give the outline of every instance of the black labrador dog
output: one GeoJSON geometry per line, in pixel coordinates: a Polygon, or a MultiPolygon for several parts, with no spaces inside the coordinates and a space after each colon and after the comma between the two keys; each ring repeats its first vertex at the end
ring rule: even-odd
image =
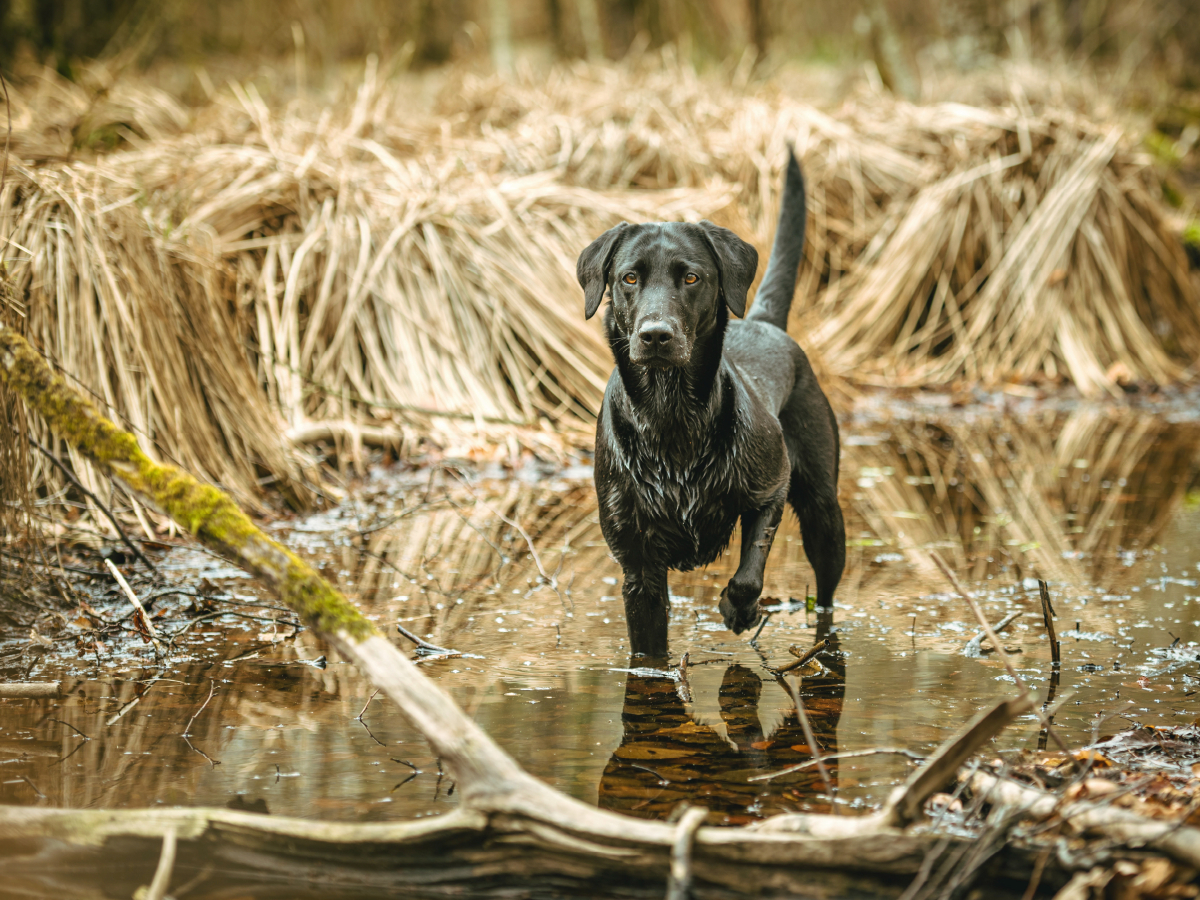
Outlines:
{"type": "Polygon", "coordinates": [[[606,388],[597,430],[595,476],[603,535],[624,573],[623,598],[633,654],[664,657],[668,650],[668,569],[687,570],[712,563],[727,546],[739,517],[742,528],[740,565],[721,595],[719,607],[727,627],[739,634],[757,623],[765,562],[787,500],[800,520],[804,549],[816,575],[818,605],[830,607],[845,561],[844,523],[837,499],[839,440],[836,419],[803,351],[785,331],[803,248],[806,210],[804,180],[794,154],[790,154],[779,224],[769,265],[750,313],[739,323],[728,314],[742,317],[759,260],[756,250],[730,230],[708,223],[619,224],[595,240],[579,257],[576,274],[584,291],[586,318],[594,315],[608,291],[605,328],[617,366],[606,388]]]}

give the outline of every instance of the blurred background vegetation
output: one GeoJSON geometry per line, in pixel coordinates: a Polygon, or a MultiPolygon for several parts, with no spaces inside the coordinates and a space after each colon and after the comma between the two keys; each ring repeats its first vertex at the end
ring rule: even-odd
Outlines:
{"type": "Polygon", "coordinates": [[[1200,5],[1192,0],[745,0],[348,0],[337,3],[301,0],[0,0],[0,61],[8,71],[21,59],[48,64],[69,77],[82,59],[116,57],[145,68],[160,63],[208,65],[303,55],[307,69],[318,76],[373,52],[384,60],[399,59],[418,67],[485,58],[502,70],[524,53],[564,58],[620,59],[636,50],[675,43],[690,62],[701,66],[757,49],[763,63],[798,57],[837,62],[874,60],[885,83],[901,94],[914,92],[923,67],[952,64],[967,70],[988,65],[998,57],[1029,55],[1073,61],[1097,61],[1126,76],[1151,72],[1166,85],[1192,91],[1200,82],[1200,5]]]}

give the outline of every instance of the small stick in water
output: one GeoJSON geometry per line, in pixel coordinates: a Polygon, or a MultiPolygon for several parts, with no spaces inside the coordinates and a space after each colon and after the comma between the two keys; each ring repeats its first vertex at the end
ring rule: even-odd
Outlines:
{"type": "Polygon", "coordinates": [[[210,678],[210,690],[205,700],[192,716],[184,730],[184,732],[180,735],[186,739],[190,732],[190,729],[195,720],[206,707],[211,700],[215,690],[215,682],[210,678]]]}
{"type": "MultiPolygon", "coordinates": [[[[978,656],[982,651],[982,642],[987,636],[986,631],[980,631],[969,641],[963,652],[968,656],[978,656]]],[[[993,629],[998,634],[1000,633],[1019,616],[1023,615],[1023,611],[1016,611],[1003,618],[993,629]]]]}
{"type": "Polygon", "coordinates": [[[396,626],[399,633],[417,645],[418,652],[444,654],[457,653],[458,651],[436,645],[426,641],[397,623],[396,626]]]}
{"type": "Polygon", "coordinates": [[[802,653],[798,653],[796,647],[791,647],[790,652],[799,657],[796,660],[778,669],[776,674],[785,674],[799,668],[809,661],[827,647],[828,640],[822,640],[808,650],[802,653]]]}
{"type": "Polygon", "coordinates": [[[839,812],[836,803],[835,790],[824,762],[823,754],[817,743],[798,690],[785,677],[777,676],[777,681],[784,686],[793,699],[799,720],[812,757],[815,762],[824,785],[825,790],[831,806],[831,813],[835,815],[839,812]]]}
{"type": "Polygon", "coordinates": [[[752,646],[757,641],[763,630],[768,623],[772,615],[772,612],[768,612],[763,615],[758,628],[749,642],[752,646]]]}
{"type": "Polygon", "coordinates": [[[1038,582],[1044,620],[1049,638],[1052,658],[1052,664],[1055,668],[1059,667],[1061,662],[1060,653],[1060,646],[1057,636],[1053,619],[1056,614],[1052,605],[1047,582],[1039,578],[1038,582]]]}
{"type": "Polygon", "coordinates": [[[677,693],[683,703],[693,703],[693,697],[687,675],[687,670],[690,659],[690,650],[682,655],[678,669],[679,677],[676,685],[677,693]]]}
{"type": "Polygon", "coordinates": [[[119,570],[110,559],[106,559],[105,564],[135,609],[140,615],[150,637],[157,655],[163,656],[164,652],[157,632],[146,611],[128,583],[119,570]]]}
{"type": "Polygon", "coordinates": [[[379,692],[380,689],[375,689],[367,700],[359,714],[355,718],[360,721],[361,721],[364,714],[372,701],[379,692]]]}

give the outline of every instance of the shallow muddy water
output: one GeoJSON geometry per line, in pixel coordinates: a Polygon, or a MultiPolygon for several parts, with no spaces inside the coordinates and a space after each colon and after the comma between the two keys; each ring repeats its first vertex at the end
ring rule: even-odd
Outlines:
{"type": "MultiPolygon", "coordinates": [[[[620,594],[620,572],[603,545],[587,465],[549,473],[531,465],[506,479],[477,472],[467,484],[445,469],[373,471],[337,509],[273,527],[279,537],[310,558],[403,646],[392,622],[463,655],[421,663],[494,738],[535,774],[580,799],[639,816],[664,817],[681,799],[709,807],[712,822],[741,823],[783,811],[829,808],[829,800],[813,767],[764,779],[812,758],[791,700],[769,671],[821,639],[830,643],[798,685],[824,755],[894,748],[921,756],[1014,687],[995,655],[963,653],[977,627],[928,558],[936,549],[978,594],[991,621],[1024,610],[1002,637],[1024,679],[1062,703],[1054,720],[1073,746],[1129,724],[1182,724],[1200,716],[1200,453],[1200,425],[1132,411],[1085,408],[1007,416],[985,411],[863,417],[843,426],[842,499],[848,523],[848,566],[831,620],[803,602],[812,577],[790,512],[770,554],[765,592],[773,611],[755,644],[724,630],[715,604],[738,547],[709,570],[672,575],[671,667],[630,668],[620,594]],[[1050,580],[1063,662],[1054,679],[1035,578],[1050,580]]],[[[196,551],[176,550],[163,565],[172,585],[191,591],[206,577],[214,597],[161,596],[158,628],[168,636],[190,623],[163,667],[133,631],[100,647],[63,643],[34,662],[30,678],[63,678],[65,691],[57,700],[0,700],[0,803],[85,807],[228,805],[289,815],[368,821],[438,814],[456,803],[455,786],[421,739],[352,667],[329,654],[308,632],[295,633],[271,601],[249,579],[196,551]],[[208,609],[242,614],[198,619],[208,609]]],[[[875,807],[915,763],[905,754],[853,755],[830,763],[841,807],[875,807]]],[[[1045,745],[1035,720],[1027,716],[999,738],[997,753],[1045,745]]],[[[127,614],[116,592],[95,578],[95,607],[111,620],[127,614]]]]}

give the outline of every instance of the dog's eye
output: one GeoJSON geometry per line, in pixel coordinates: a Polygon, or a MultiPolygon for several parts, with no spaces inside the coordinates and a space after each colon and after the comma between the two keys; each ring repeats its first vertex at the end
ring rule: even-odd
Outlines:
{"type": "Polygon", "coordinates": [[[631,272],[627,273],[623,276],[623,281],[627,284],[636,284],[637,280],[637,275],[631,272]]]}
{"type": "Polygon", "coordinates": [[[684,279],[685,284],[689,285],[694,284],[699,280],[697,275],[693,273],[688,273],[684,279]]]}

